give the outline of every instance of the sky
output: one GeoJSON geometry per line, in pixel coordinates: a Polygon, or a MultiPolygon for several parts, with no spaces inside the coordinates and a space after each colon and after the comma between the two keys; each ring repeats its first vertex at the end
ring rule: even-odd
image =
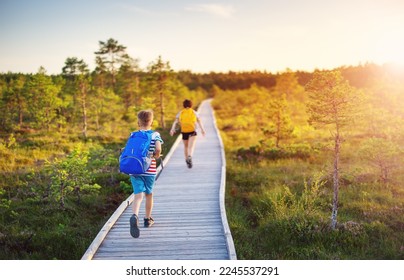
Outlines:
{"type": "Polygon", "coordinates": [[[0,0],[0,72],[36,73],[41,65],[50,74],[60,74],[68,56],[85,60],[91,71],[95,68],[95,52],[99,50],[99,41],[105,42],[112,37],[125,47],[131,57],[139,60],[140,67],[144,69],[160,56],[176,71],[187,70],[198,73],[237,71],[254,71],[281,72],[287,69],[309,71],[369,63],[395,63],[404,65],[404,0],[236,0],[232,1],[218,0],[21,0],[0,0]]]}

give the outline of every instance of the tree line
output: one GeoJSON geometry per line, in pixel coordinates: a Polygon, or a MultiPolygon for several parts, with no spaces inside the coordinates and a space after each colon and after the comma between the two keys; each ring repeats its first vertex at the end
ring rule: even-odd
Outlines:
{"type": "MultiPolygon", "coordinates": [[[[217,87],[222,90],[238,90],[247,89],[253,84],[269,89],[275,87],[277,78],[286,72],[294,72],[298,83],[303,86],[307,84],[313,77],[315,71],[303,71],[299,70],[293,71],[290,69],[284,69],[286,70],[274,73],[263,71],[242,71],[240,72],[230,71],[226,73],[215,72],[205,73],[194,73],[190,71],[179,71],[177,74],[179,79],[190,89],[194,89],[201,88],[209,92],[215,87],[217,87]]],[[[379,65],[371,63],[366,63],[355,66],[342,66],[337,68],[341,73],[343,77],[349,81],[351,85],[358,88],[371,87],[375,80],[387,78],[393,80],[404,80],[404,71],[396,69],[398,67],[391,64],[379,65]]],[[[318,71],[330,70],[328,69],[315,69],[318,71]]]]}
{"type": "Polygon", "coordinates": [[[137,60],[129,56],[126,52],[126,47],[111,38],[106,41],[99,41],[99,50],[95,51],[96,68],[91,72],[85,61],[76,57],[68,57],[59,75],[47,75],[46,70],[41,66],[36,74],[6,73],[0,75],[0,124],[2,133],[21,132],[42,129],[59,131],[73,129],[79,130],[83,137],[87,139],[89,131],[97,131],[113,122],[133,122],[137,111],[144,108],[152,108],[155,112],[156,125],[165,129],[167,118],[171,119],[180,107],[182,98],[190,98],[196,101],[204,99],[207,93],[200,89],[190,90],[182,84],[172,69],[168,61],[164,61],[160,56],[145,69],[140,69],[137,60]]]}

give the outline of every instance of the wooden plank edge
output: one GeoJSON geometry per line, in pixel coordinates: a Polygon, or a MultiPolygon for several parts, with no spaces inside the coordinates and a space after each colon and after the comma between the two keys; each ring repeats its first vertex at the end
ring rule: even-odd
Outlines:
{"type": "MultiPolygon", "coordinates": [[[[218,130],[216,119],[214,115],[213,106],[212,109],[212,113],[214,125],[215,130],[218,136],[221,153],[222,165],[222,170],[219,195],[221,217],[224,231],[229,258],[231,260],[237,260],[237,256],[233,240],[227,218],[225,206],[225,199],[226,177],[226,161],[223,141],[222,140],[219,129],[218,130]]],[[[212,100],[211,98],[209,104],[212,100]]]]}
{"type": "Polygon", "coordinates": [[[121,215],[126,209],[134,199],[134,195],[132,194],[124,201],[121,204],[113,214],[104,225],[82,257],[81,260],[91,260],[108,233],[112,227],[114,225],[121,215]]]}

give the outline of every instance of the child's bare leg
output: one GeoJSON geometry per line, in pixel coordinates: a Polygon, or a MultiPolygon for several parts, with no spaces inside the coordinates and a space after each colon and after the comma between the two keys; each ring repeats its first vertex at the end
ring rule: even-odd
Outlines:
{"type": "Polygon", "coordinates": [[[137,217],[138,216],[141,203],[143,199],[143,193],[138,193],[140,194],[135,194],[134,196],[134,200],[132,204],[132,208],[134,215],[135,213],[137,217]]]}
{"type": "Polygon", "coordinates": [[[132,208],[134,215],[131,216],[130,221],[130,233],[132,237],[137,238],[139,237],[140,231],[139,233],[138,222],[138,218],[139,210],[143,197],[143,193],[139,193],[134,195],[134,200],[132,204],[132,208]]]}
{"type": "Polygon", "coordinates": [[[194,151],[196,140],[196,136],[191,136],[189,139],[188,155],[192,157],[194,151]]]}
{"type": "Polygon", "coordinates": [[[184,153],[185,159],[187,159],[189,154],[188,151],[189,144],[189,140],[183,140],[184,146],[184,153]]]}
{"type": "Polygon", "coordinates": [[[145,209],[146,207],[145,214],[145,218],[149,218],[151,217],[151,213],[153,208],[153,202],[154,204],[153,198],[153,194],[151,193],[152,194],[148,194],[144,195],[146,196],[146,202],[145,209]]]}

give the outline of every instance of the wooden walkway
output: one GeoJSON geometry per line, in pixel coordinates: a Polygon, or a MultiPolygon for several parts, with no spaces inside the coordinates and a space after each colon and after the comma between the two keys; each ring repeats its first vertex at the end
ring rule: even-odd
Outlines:
{"type": "Polygon", "coordinates": [[[129,232],[129,220],[132,213],[131,204],[133,200],[133,195],[124,201],[103,227],[81,259],[100,259],[115,260],[128,259],[185,260],[206,259],[210,260],[219,259],[236,259],[236,254],[232,238],[227,221],[224,205],[225,179],[226,172],[223,145],[215,121],[209,99],[202,103],[199,109],[199,113],[206,130],[206,136],[198,135],[193,160],[194,165],[193,169],[188,169],[184,161],[182,140],[178,137],[169,154],[165,157],[163,169],[154,188],[154,206],[152,214],[156,224],[149,228],[143,228],[144,204],[146,200],[143,200],[139,215],[140,219],[140,237],[136,239],[132,238],[129,232]]]}

